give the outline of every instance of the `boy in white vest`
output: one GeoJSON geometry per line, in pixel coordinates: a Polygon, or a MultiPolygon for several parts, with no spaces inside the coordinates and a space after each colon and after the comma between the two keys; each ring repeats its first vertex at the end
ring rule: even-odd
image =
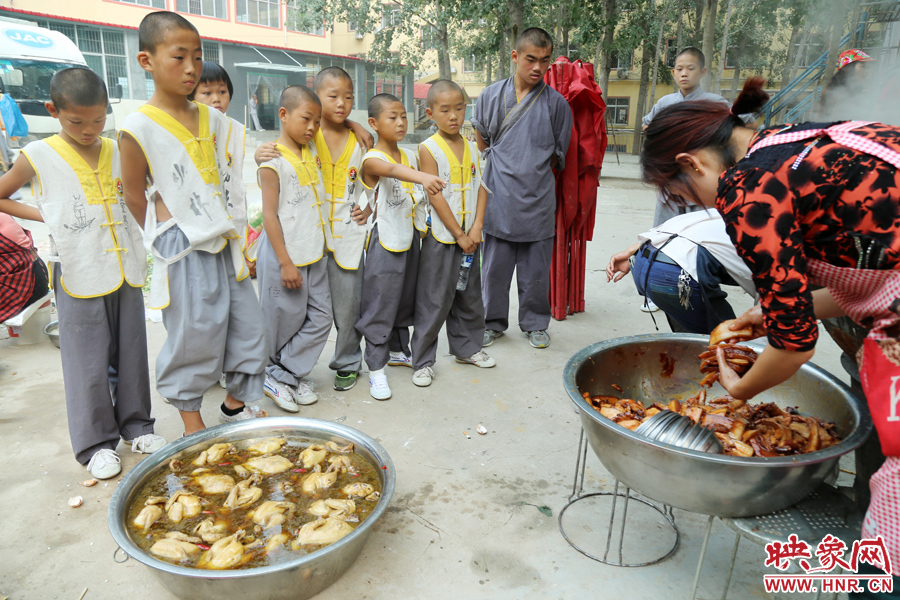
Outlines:
{"type": "Polygon", "coordinates": [[[240,226],[229,210],[223,187],[224,178],[241,165],[229,165],[227,143],[231,123],[221,112],[187,100],[202,72],[201,40],[195,27],[177,13],[161,11],[148,14],[140,23],[138,63],[154,77],[154,92],[149,102],[125,119],[119,133],[125,201],[137,221],[144,224],[144,243],[154,258],[149,305],[160,309],[168,335],[156,363],[157,391],[180,411],[186,435],[206,428],[200,412],[204,392],[225,372],[227,395],[219,410],[219,421],[230,422],[265,415],[258,407],[244,404],[261,398],[266,363],[263,318],[243,259],[240,226]]]}
{"type": "Polygon", "coordinates": [[[269,364],[266,369],[265,392],[281,409],[296,413],[301,405],[313,404],[317,399],[312,384],[306,379],[320,356],[331,330],[332,312],[325,251],[325,226],[320,208],[325,195],[321,171],[321,160],[313,143],[321,118],[321,103],[313,91],[301,85],[293,85],[282,91],[278,115],[282,125],[277,147],[280,156],[264,163],[258,169],[259,184],[262,192],[264,231],[258,241],[257,273],[261,305],[267,333],[269,364]]]}
{"type": "Polygon", "coordinates": [[[321,207],[327,250],[327,267],[334,323],[337,333],[334,353],[329,366],[336,372],[333,388],[338,391],[350,390],[356,383],[362,362],[361,335],[355,327],[359,317],[364,264],[363,254],[367,230],[351,220],[351,211],[365,201],[365,187],[358,178],[365,149],[358,145],[356,135],[345,126],[354,102],[354,86],[349,74],[339,67],[326,67],[315,77],[314,90],[322,103],[322,121],[314,140],[316,151],[321,160],[325,195],[321,207]]]}
{"type": "Polygon", "coordinates": [[[0,179],[0,211],[23,218],[47,223],[54,255],[51,259],[52,283],[57,302],[62,365],[69,430],[75,456],[98,480],[112,477],[122,471],[116,449],[120,439],[130,440],[134,452],[151,453],[163,447],[167,441],[153,433],[144,308],[142,289],[148,272],[139,228],[124,205],[116,144],[99,136],[105,126],[108,102],[104,80],[87,68],[70,68],[57,72],[51,80],[48,112],[62,124],[60,134],[27,145],[11,170],[0,179]],[[38,209],[6,199],[30,180],[38,209]]]}
{"type": "Polygon", "coordinates": [[[374,211],[375,223],[367,244],[366,266],[363,281],[360,319],[355,328],[366,338],[365,360],[369,369],[370,395],[377,400],[387,400],[392,396],[384,369],[389,359],[389,339],[396,328],[405,328],[412,324],[420,241],[416,231],[425,232],[425,205],[423,193],[415,184],[436,195],[446,185],[439,177],[418,171],[418,162],[414,153],[398,147],[398,143],[405,138],[407,127],[407,113],[401,101],[391,94],[377,94],[368,103],[369,124],[378,137],[375,147],[364,155],[361,171],[362,180],[367,192],[367,206],[361,211],[355,211],[355,220],[364,221],[374,211]]]}
{"type": "Polygon", "coordinates": [[[450,80],[440,80],[431,85],[428,93],[426,113],[440,130],[419,146],[420,167],[423,172],[438,176],[448,182],[447,188],[436,194],[429,194],[430,214],[430,235],[424,236],[419,260],[413,335],[411,344],[414,373],[412,382],[421,387],[431,385],[434,375],[433,367],[436,357],[438,335],[445,322],[450,351],[459,363],[470,364],[483,368],[493,367],[496,362],[481,349],[485,327],[484,308],[481,293],[481,274],[478,248],[482,242],[482,228],[487,198],[486,190],[482,186],[478,152],[475,144],[462,137],[459,130],[465,119],[466,102],[461,88],[450,80]]]}

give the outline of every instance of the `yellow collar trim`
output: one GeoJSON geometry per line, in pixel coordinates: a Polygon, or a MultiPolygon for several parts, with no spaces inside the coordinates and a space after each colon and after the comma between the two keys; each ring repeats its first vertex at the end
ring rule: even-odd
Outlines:
{"type": "Polygon", "coordinates": [[[199,111],[199,117],[198,136],[196,137],[181,123],[173,117],[159,108],[146,104],[140,107],[139,111],[167,130],[181,142],[190,158],[201,175],[205,183],[220,184],[218,167],[216,157],[216,145],[217,141],[210,130],[209,108],[205,105],[195,102],[199,111]]]}
{"type": "Polygon", "coordinates": [[[445,139],[438,134],[434,134],[432,138],[447,157],[450,164],[450,184],[464,185],[470,183],[472,179],[472,175],[471,168],[474,164],[471,159],[470,146],[464,139],[464,150],[462,162],[460,162],[455,153],[449,146],[445,139]]]}
{"type": "Polygon", "coordinates": [[[307,144],[301,147],[301,156],[299,157],[288,148],[281,144],[277,144],[276,147],[293,168],[298,176],[299,185],[304,186],[319,184],[318,167],[307,144]]]}
{"type": "Polygon", "coordinates": [[[346,187],[348,181],[349,163],[357,143],[357,139],[354,133],[350,131],[347,141],[340,156],[336,162],[333,161],[322,131],[318,129],[314,142],[322,163],[322,177],[324,184],[326,199],[344,198],[346,187]]]}
{"type": "Polygon", "coordinates": [[[93,169],[69,144],[58,135],[54,135],[45,140],[48,145],[60,155],[63,159],[73,170],[78,179],[86,198],[87,203],[93,205],[100,205],[104,202],[113,203],[117,201],[114,191],[112,174],[113,140],[101,138],[101,147],[97,169],[93,169]]]}

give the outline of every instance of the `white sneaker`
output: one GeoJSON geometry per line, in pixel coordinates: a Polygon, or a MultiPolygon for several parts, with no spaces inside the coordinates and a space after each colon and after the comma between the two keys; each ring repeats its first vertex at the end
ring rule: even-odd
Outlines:
{"type": "Polygon", "coordinates": [[[98,479],[107,479],[117,476],[121,471],[120,458],[115,451],[108,449],[101,449],[94,453],[89,462],[86,468],[90,471],[92,476],[98,479]]]}
{"type": "Polygon", "coordinates": [[[299,406],[296,400],[294,392],[289,385],[281,382],[267,374],[264,384],[264,394],[274,401],[277,406],[283,410],[294,413],[299,412],[299,406]]]}
{"type": "Polygon", "coordinates": [[[245,404],[244,409],[236,415],[228,415],[223,412],[220,405],[219,412],[219,419],[221,423],[228,423],[235,422],[257,418],[267,417],[269,415],[266,411],[255,405],[245,404]]]}
{"type": "Polygon", "coordinates": [[[492,358],[483,351],[480,351],[467,358],[456,357],[456,362],[464,364],[471,364],[481,368],[487,368],[494,367],[496,363],[493,358],[492,358]]]}
{"type": "Polygon", "coordinates": [[[419,387],[426,387],[431,385],[434,377],[434,371],[429,365],[416,371],[412,378],[412,382],[419,387]]]}
{"type": "Polygon", "coordinates": [[[153,434],[146,434],[135,438],[135,439],[130,442],[125,441],[132,444],[132,451],[135,453],[149,454],[157,451],[163,448],[168,443],[163,437],[153,434]]]}
{"type": "Polygon", "coordinates": [[[314,385],[309,381],[301,379],[298,384],[296,389],[294,392],[294,401],[300,405],[310,405],[315,403],[318,398],[314,391],[314,385]]]}
{"type": "Polygon", "coordinates": [[[227,382],[225,374],[223,373],[219,379],[218,383],[221,388],[223,389],[227,389],[227,382]]]}
{"type": "Polygon", "coordinates": [[[393,352],[392,350],[389,354],[388,366],[404,366],[412,368],[412,364],[411,357],[406,355],[402,352],[393,352]]]}
{"type": "Polygon", "coordinates": [[[390,398],[392,394],[384,369],[369,372],[370,395],[377,400],[386,400],[390,398]]]}
{"type": "Polygon", "coordinates": [[[641,304],[641,311],[646,312],[655,312],[660,310],[658,306],[650,299],[645,297],[645,302],[641,304]]]}

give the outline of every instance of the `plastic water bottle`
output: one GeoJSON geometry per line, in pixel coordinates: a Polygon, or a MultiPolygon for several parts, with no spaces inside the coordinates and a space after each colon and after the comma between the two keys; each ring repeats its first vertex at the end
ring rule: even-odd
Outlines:
{"type": "Polygon", "coordinates": [[[456,289],[460,291],[466,290],[470,271],[474,258],[474,253],[464,253],[462,256],[460,269],[456,289]]]}

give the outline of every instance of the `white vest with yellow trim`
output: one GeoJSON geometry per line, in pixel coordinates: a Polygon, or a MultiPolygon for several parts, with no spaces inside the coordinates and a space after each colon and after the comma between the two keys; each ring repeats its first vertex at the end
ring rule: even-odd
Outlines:
{"type": "Polygon", "coordinates": [[[151,308],[165,308],[169,303],[167,267],[193,251],[217,253],[229,246],[237,280],[247,277],[247,269],[242,256],[240,239],[233,217],[226,207],[220,174],[230,173],[226,153],[227,139],[230,123],[227,117],[203,104],[195,103],[199,110],[199,134],[196,138],[181,124],[162,110],[146,105],[126,117],[120,130],[131,135],[141,146],[150,169],[150,181],[146,191],[148,203],[144,228],[144,245],[154,258],[149,303],[151,308]],[[190,242],[188,249],[172,257],[162,257],[155,248],[154,241],[162,233],[176,224],[190,242]],[[157,223],[156,198],[163,200],[173,218],[163,223],[157,223]]]}
{"type": "Polygon", "coordinates": [[[226,164],[228,168],[222,172],[222,184],[225,196],[225,203],[233,219],[235,229],[240,236],[242,249],[246,247],[248,225],[246,192],[243,180],[243,166],[245,154],[245,126],[233,118],[229,118],[230,128],[226,145],[226,164]]]}
{"type": "MultiPolygon", "coordinates": [[[[403,252],[411,247],[414,229],[425,232],[427,215],[424,191],[421,186],[387,177],[381,177],[373,190],[367,187],[368,202],[374,205],[375,215],[375,223],[378,227],[379,243],[386,249],[393,252],[403,252]]],[[[384,160],[393,164],[397,164],[391,157],[383,152],[374,149],[367,152],[362,160],[384,160]]],[[[417,157],[411,152],[401,148],[402,157],[401,164],[418,170],[417,157]]]]}
{"type": "MultiPolygon", "coordinates": [[[[433,157],[437,165],[440,178],[447,182],[447,186],[443,191],[443,195],[461,228],[467,233],[472,226],[478,208],[478,192],[481,185],[481,169],[478,158],[477,148],[474,142],[466,140],[462,163],[439,133],[425,140],[422,144],[433,157]]],[[[456,244],[456,239],[437,214],[432,211],[431,218],[432,235],[439,241],[446,244],[456,244]]]]}
{"type": "Polygon", "coordinates": [[[351,132],[341,155],[335,159],[330,153],[320,128],[316,135],[314,143],[322,164],[322,176],[324,188],[324,201],[320,207],[325,228],[325,239],[328,250],[332,252],[336,262],[342,269],[355,270],[359,268],[367,234],[367,228],[356,223],[350,216],[354,206],[365,205],[365,188],[359,174],[365,150],[358,145],[356,136],[351,132]]]}
{"type": "Polygon", "coordinates": [[[325,195],[319,165],[321,160],[316,153],[313,145],[309,144],[301,148],[301,158],[282,145],[278,143],[276,147],[282,155],[263,164],[258,169],[272,169],[277,173],[279,180],[278,218],[280,222],[286,249],[293,263],[298,267],[315,263],[323,257],[325,248],[324,226],[320,206],[325,195]]]}
{"type": "Polygon", "coordinates": [[[42,216],[49,229],[56,256],[50,258],[63,264],[62,288],[71,296],[81,298],[101,297],[119,289],[124,282],[134,287],[143,287],[147,274],[146,254],[142,245],[140,229],[124,203],[121,186],[118,150],[113,140],[101,138],[102,146],[97,170],[92,169],[59,135],[31,143],[22,150],[37,174],[32,182],[32,190],[42,216]]]}

